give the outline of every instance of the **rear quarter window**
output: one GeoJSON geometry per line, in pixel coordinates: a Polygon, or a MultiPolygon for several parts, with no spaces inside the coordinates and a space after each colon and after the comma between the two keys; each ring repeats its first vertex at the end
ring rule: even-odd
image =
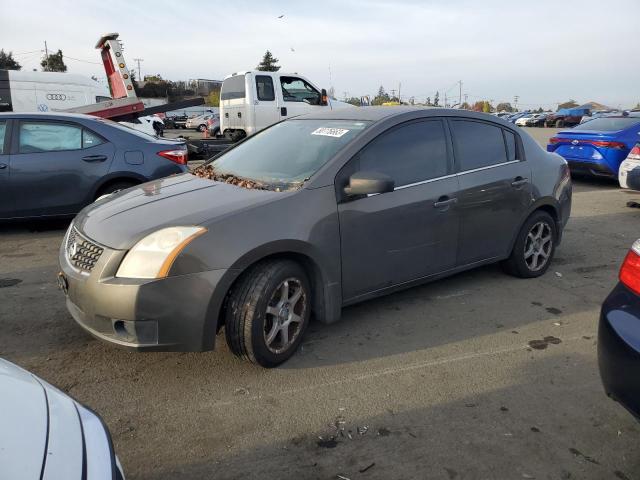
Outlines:
{"type": "Polygon", "coordinates": [[[228,78],[224,81],[221,90],[221,100],[228,100],[245,98],[245,75],[237,75],[228,78]]]}

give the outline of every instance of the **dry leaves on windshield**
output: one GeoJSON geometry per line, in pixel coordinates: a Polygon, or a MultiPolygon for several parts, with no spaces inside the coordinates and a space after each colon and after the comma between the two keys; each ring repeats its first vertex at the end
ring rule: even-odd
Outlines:
{"type": "Polygon", "coordinates": [[[251,180],[244,179],[228,174],[217,173],[211,165],[204,165],[197,168],[193,171],[193,174],[199,177],[211,180],[227,183],[249,189],[269,189],[264,184],[251,180]]]}

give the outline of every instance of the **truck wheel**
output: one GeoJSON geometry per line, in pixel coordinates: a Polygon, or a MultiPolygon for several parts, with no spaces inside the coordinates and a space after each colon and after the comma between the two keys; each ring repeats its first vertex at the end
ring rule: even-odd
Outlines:
{"type": "Polygon", "coordinates": [[[199,133],[200,132],[204,132],[206,130],[207,126],[203,124],[201,125],[199,125],[197,129],[199,133]]]}
{"type": "Polygon", "coordinates": [[[503,269],[511,275],[522,278],[534,278],[543,275],[551,263],[555,250],[555,240],[557,239],[556,224],[551,215],[544,211],[538,209],[525,222],[517,236],[513,249],[509,258],[502,262],[503,269]]]}
{"type": "Polygon", "coordinates": [[[225,314],[225,335],[229,347],[234,354],[247,360],[267,368],[275,367],[290,358],[298,348],[309,321],[311,300],[310,285],[305,272],[299,264],[289,260],[273,260],[263,262],[253,267],[239,279],[230,296],[225,314]]]}
{"type": "Polygon", "coordinates": [[[564,121],[560,119],[558,120],[556,120],[555,125],[556,128],[563,128],[564,126],[564,121]]]}

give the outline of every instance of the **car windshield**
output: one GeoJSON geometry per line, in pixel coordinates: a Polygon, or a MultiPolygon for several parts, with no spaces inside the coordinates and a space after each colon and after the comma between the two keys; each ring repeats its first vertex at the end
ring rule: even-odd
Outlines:
{"type": "Polygon", "coordinates": [[[638,118],[620,117],[599,117],[574,127],[573,130],[593,130],[606,132],[623,130],[637,124],[640,124],[640,120],[638,118]]]}
{"type": "Polygon", "coordinates": [[[281,122],[261,132],[203,166],[195,173],[208,178],[229,182],[252,188],[260,188],[283,190],[299,187],[323,166],[340,149],[346,145],[371,124],[369,121],[300,119],[281,122]]]}

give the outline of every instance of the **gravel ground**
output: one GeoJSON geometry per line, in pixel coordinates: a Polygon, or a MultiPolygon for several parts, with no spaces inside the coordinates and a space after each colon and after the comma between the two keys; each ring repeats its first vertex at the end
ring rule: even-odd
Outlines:
{"type": "MultiPolygon", "coordinates": [[[[626,208],[625,202],[640,195],[620,190],[614,183],[575,181],[572,218],[550,271],[540,279],[522,280],[506,276],[494,265],[345,309],[342,322],[329,326],[312,324],[300,353],[280,368],[266,371],[233,358],[220,337],[217,351],[197,354],[128,352],[94,340],[77,327],[65,309],[63,295],[56,289],[57,253],[66,222],[0,225],[0,355],[38,374],[100,413],[110,428],[128,479],[214,478],[219,479],[480,479],[631,479],[640,477],[640,427],[629,414],[603,394],[596,363],[596,332],[599,306],[616,281],[617,269],[627,249],[638,236],[639,210],[626,208]],[[557,339],[543,344],[540,350],[529,345],[546,337],[557,339]]],[[[530,129],[540,142],[555,132],[550,129],[530,129]]]]}

